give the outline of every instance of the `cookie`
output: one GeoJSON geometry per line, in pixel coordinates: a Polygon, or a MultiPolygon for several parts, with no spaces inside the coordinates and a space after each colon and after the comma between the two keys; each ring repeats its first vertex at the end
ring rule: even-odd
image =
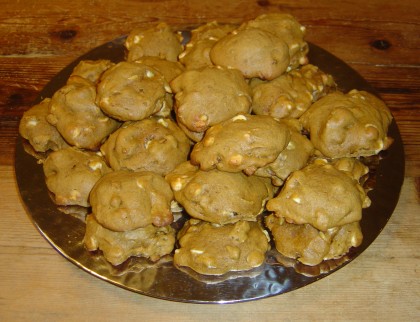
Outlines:
{"type": "Polygon", "coordinates": [[[93,187],[100,178],[105,174],[111,171],[102,157],[91,151],[82,151],[73,147],[69,147],[57,151],[51,152],[43,164],[43,169],[47,186],[54,196],[54,202],[58,205],[79,205],[85,207],[90,206],[89,199],[89,195],[93,187]]]}
{"type": "Polygon", "coordinates": [[[71,73],[70,78],[73,76],[79,76],[88,80],[95,84],[98,83],[101,76],[103,72],[115,64],[109,60],[100,59],[98,60],[83,60],[78,63],[71,73]]]}
{"type": "Polygon", "coordinates": [[[360,182],[362,178],[364,178],[369,172],[369,168],[364,164],[362,162],[355,158],[338,158],[340,159],[335,159],[331,161],[331,165],[332,165],[339,170],[344,172],[354,179],[360,182]]]}
{"type": "Polygon", "coordinates": [[[351,157],[367,156],[374,155],[385,149],[390,145],[392,140],[387,135],[388,128],[392,119],[392,115],[384,102],[375,96],[365,91],[353,90],[346,94],[339,92],[330,93],[316,102],[301,116],[300,120],[305,128],[309,131],[311,140],[314,145],[321,153],[330,158],[351,157]]]}
{"type": "Polygon", "coordinates": [[[28,141],[35,151],[40,152],[46,152],[50,150],[56,151],[69,146],[62,136],[60,134],[57,129],[46,120],[46,118],[49,113],[50,98],[45,98],[42,102],[33,106],[28,110],[24,112],[19,124],[19,132],[22,137],[28,141]]]}
{"type": "Polygon", "coordinates": [[[309,224],[321,231],[325,231],[331,228],[347,224],[361,220],[362,210],[370,205],[370,200],[363,189],[358,182],[352,178],[346,173],[337,169],[323,160],[320,160],[292,173],[278,195],[266,203],[267,210],[274,212],[276,216],[285,218],[287,222],[298,224],[309,224]]]}
{"type": "Polygon", "coordinates": [[[278,252],[287,257],[295,259],[304,264],[312,266],[320,264],[324,260],[339,258],[348,252],[351,247],[356,247],[360,245],[363,239],[359,222],[355,222],[338,227],[334,227],[329,229],[324,232],[317,229],[308,224],[303,224],[299,225],[288,223],[283,218],[279,218],[274,215],[270,215],[265,218],[266,225],[271,232],[278,252]]]}
{"type": "Polygon", "coordinates": [[[179,243],[180,247],[175,250],[174,261],[175,266],[188,267],[201,274],[210,275],[221,275],[233,271],[242,271],[261,266],[264,262],[265,258],[265,254],[270,248],[268,235],[261,227],[259,223],[255,222],[240,221],[234,224],[230,224],[222,226],[194,219],[190,219],[178,234],[179,243]]]}
{"type": "Polygon", "coordinates": [[[284,182],[291,173],[302,168],[307,165],[308,162],[314,151],[313,145],[306,136],[302,135],[297,125],[288,125],[290,132],[290,140],[286,147],[278,156],[274,161],[256,170],[254,174],[257,176],[271,178],[273,185],[279,186],[283,185],[284,182]]]}
{"type": "Polygon", "coordinates": [[[172,31],[170,27],[165,23],[160,23],[153,28],[147,29],[137,28],[131,31],[124,44],[128,51],[127,57],[127,61],[135,61],[145,56],[155,56],[167,60],[176,62],[179,54],[184,50],[181,44],[181,37],[172,31]]]}
{"type": "Polygon", "coordinates": [[[274,34],[287,44],[289,52],[290,62],[288,69],[296,68],[307,63],[308,61],[307,54],[309,50],[308,45],[304,39],[306,30],[306,28],[299,23],[293,15],[282,13],[271,13],[262,15],[241,25],[240,29],[257,28],[274,34]]]}
{"type": "Polygon", "coordinates": [[[170,172],[179,164],[187,159],[190,149],[190,141],[176,123],[170,119],[166,118],[155,118],[154,117],[139,121],[125,124],[112,134],[108,139],[101,147],[101,151],[113,170],[151,171],[164,175],[170,172]]]}
{"type": "Polygon", "coordinates": [[[143,64],[123,61],[105,71],[98,86],[97,103],[103,111],[114,118],[123,121],[134,121],[141,120],[161,111],[165,111],[167,116],[169,112],[167,106],[173,103],[168,101],[167,93],[171,93],[171,90],[163,75],[155,69],[143,64]]]}
{"type": "Polygon", "coordinates": [[[240,72],[236,70],[230,70],[225,68],[207,67],[199,70],[187,70],[170,83],[172,89],[175,94],[175,110],[177,121],[193,132],[204,132],[211,126],[221,122],[239,114],[250,112],[251,100],[251,90],[240,72]]]}
{"type": "Polygon", "coordinates": [[[193,164],[199,165],[202,170],[208,170],[216,168],[222,171],[235,172],[243,171],[249,175],[253,174],[257,169],[273,162],[286,147],[290,139],[290,131],[286,125],[269,116],[259,115],[238,115],[229,120],[220,123],[208,129],[203,139],[195,145],[191,153],[190,157],[193,164]]]}
{"type": "Polygon", "coordinates": [[[267,31],[255,28],[246,28],[248,29],[236,30],[217,41],[212,48],[210,52],[210,57],[213,63],[228,68],[234,68],[240,70],[246,78],[250,78],[257,77],[263,79],[271,80],[279,76],[285,72],[290,63],[289,52],[287,44],[275,35],[267,31]]]}
{"type": "Polygon", "coordinates": [[[98,222],[106,228],[115,231],[126,231],[144,227],[151,224],[158,226],[165,226],[170,224],[173,220],[173,216],[170,209],[173,194],[169,185],[162,176],[152,172],[115,171],[107,174],[100,179],[95,185],[90,194],[90,202],[92,206],[92,212],[98,222]]]}
{"type": "Polygon", "coordinates": [[[185,45],[185,49],[179,56],[179,61],[188,69],[198,69],[209,66],[212,66],[213,64],[210,58],[210,50],[217,41],[225,36],[236,28],[236,25],[224,24],[220,24],[215,21],[208,23],[200,26],[192,30],[190,41],[185,45]]]}
{"type": "Polygon", "coordinates": [[[96,98],[96,89],[94,84],[88,80],[78,76],[72,76],[71,81],[54,93],[49,106],[49,114],[46,118],[48,122],[56,127],[59,132],[70,145],[85,149],[97,150],[106,137],[119,127],[120,123],[106,115],[102,111],[95,102],[96,98]]]}
{"type": "Polygon", "coordinates": [[[175,231],[171,226],[157,227],[150,225],[132,230],[123,232],[118,232],[110,230],[104,227],[97,221],[93,215],[88,215],[86,219],[86,229],[83,241],[85,246],[88,251],[92,251],[101,250],[106,260],[115,266],[120,264],[132,256],[149,258],[152,261],[156,261],[163,256],[171,253],[174,247],[175,241],[175,231]]]}
{"type": "Polygon", "coordinates": [[[194,166],[187,161],[178,166],[175,170],[165,177],[170,184],[177,202],[182,205],[189,215],[195,218],[218,224],[234,223],[241,220],[256,221],[258,216],[264,209],[266,201],[273,197],[273,188],[268,180],[254,176],[247,176],[241,172],[237,173],[224,172],[216,169],[207,171],[203,171],[194,166]]]}
{"type": "Polygon", "coordinates": [[[297,69],[293,70],[278,77],[271,81],[266,82],[254,81],[251,83],[252,93],[252,110],[255,114],[268,115],[278,118],[287,118],[285,117],[297,118],[301,116],[310,106],[314,102],[335,88],[335,83],[331,75],[323,73],[318,67],[309,64],[297,69]]]}

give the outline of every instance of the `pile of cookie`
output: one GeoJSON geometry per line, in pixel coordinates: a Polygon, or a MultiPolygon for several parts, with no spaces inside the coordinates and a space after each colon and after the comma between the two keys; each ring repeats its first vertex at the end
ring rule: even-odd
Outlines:
{"type": "Polygon", "coordinates": [[[362,242],[360,223],[363,209],[371,204],[363,185],[368,170],[359,157],[375,155],[389,146],[392,140],[386,135],[392,116],[383,102],[372,94],[354,89],[347,93],[339,92],[332,76],[307,62],[308,46],[304,39],[305,29],[291,14],[274,13],[259,16],[238,26],[211,22],[192,30],[191,37],[184,46],[181,35],[165,23],[146,29],[134,29],[125,40],[126,58],[117,64],[107,60],[80,61],[63,87],[23,114],[19,131],[37,152],[47,152],[42,162],[47,185],[57,206],[79,205],[92,211],[86,216],[85,247],[90,251],[101,250],[110,264],[119,265],[132,256],[148,258],[153,261],[172,253],[175,267],[187,267],[204,275],[220,275],[232,271],[245,271],[263,265],[272,238],[278,253],[308,265],[316,265],[325,260],[340,257],[362,242]],[[173,227],[174,215],[182,211],[186,222],[178,232],[173,227]]]}

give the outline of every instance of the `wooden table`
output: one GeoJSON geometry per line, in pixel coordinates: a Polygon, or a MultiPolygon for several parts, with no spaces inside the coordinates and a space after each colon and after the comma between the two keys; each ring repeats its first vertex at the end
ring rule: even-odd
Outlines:
{"type": "Polygon", "coordinates": [[[0,321],[32,320],[37,321],[81,320],[86,321],[130,320],[151,321],[196,321],[205,319],[209,321],[344,320],[395,320],[404,321],[420,319],[420,258],[418,254],[420,223],[420,37],[420,5],[413,0],[285,1],[269,0],[247,1],[205,1],[201,0],[181,1],[94,1],[78,0],[70,1],[1,1],[0,22],[0,223],[0,321]],[[76,58],[91,49],[128,32],[136,26],[149,26],[161,20],[178,27],[198,24],[213,20],[238,23],[262,13],[284,11],[294,14],[308,30],[306,39],[329,51],[348,63],[372,84],[389,106],[399,126],[405,147],[406,161],[405,179],[399,203],[390,221],[378,238],[361,256],[344,268],[322,280],[293,292],[254,302],[230,305],[205,305],[176,303],[145,297],[108,284],[82,271],[59,255],[41,236],[31,223],[20,201],[14,178],[14,149],[19,119],[51,77],[76,58]]]}

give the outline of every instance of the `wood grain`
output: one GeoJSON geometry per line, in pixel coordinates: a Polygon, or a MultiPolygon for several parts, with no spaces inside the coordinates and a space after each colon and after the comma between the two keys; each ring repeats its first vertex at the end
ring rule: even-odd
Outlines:
{"type": "Polygon", "coordinates": [[[413,0],[378,0],[308,1],[255,0],[211,1],[196,0],[182,1],[167,0],[147,1],[76,0],[69,2],[44,0],[0,1],[0,206],[0,317],[1,321],[132,320],[153,321],[194,321],[201,320],[218,321],[329,320],[411,321],[420,319],[420,259],[418,255],[420,222],[420,88],[420,6],[413,0]],[[280,11],[291,13],[307,28],[307,40],[329,51],[347,63],[371,83],[390,108],[398,124],[404,144],[406,163],[405,180],[399,203],[390,221],[376,241],[356,260],[327,278],[294,292],[256,302],[220,306],[173,303],[149,298],[126,291],[97,279],[75,267],[62,257],[44,240],[31,223],[20,201],[13,174],[14,150],[19,120],[23,112],[31,106],[42,89],[55,74],[82,54],[139,26],[148,27],[162,20],[180,29],[215,20],[220,22],[239,23],[263,13],[280,11]]]}

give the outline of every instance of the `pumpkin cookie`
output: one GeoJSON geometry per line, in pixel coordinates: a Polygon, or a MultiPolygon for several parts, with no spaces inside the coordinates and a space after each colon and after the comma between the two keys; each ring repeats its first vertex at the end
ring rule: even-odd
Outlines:
{"type": "Polygon", "coordinates": [[[111,167],[115,170],[152,171],[164,175],[170,172],[179,164],[187,159],[190,149],[190,142],[181,129],[177,126],[175,122],[167,118],[149,118],[139,121],[125,124],[112,134],[108,139],[101,147],[101,151],[111,167]]]}
{"type": "Polygon", "coordinates": [[[215,21],[203,25],[191,31],[191,40],[185,45],[185,49],[179,56],[179,61],[188,69],[199,69],[208,66],[212,66],[213,64],[210,58],[210,50],[217,41],[225,36],[236,28],[236,25],[224,24],[220,24],[215,21]]]}
{"type": "Polygon", "coordinates": [[[184,50],[181,44],[181,37],[172,31],[170,27],[165,23],[161,23],[154,27],[149,29],[137,28],[131,31],[125,42],[125,46],[128,50],[127,61],[135,61],[145,56],[155,56],[167,60],[176,62],[179,54],[184,50]]]}
{"type": "Polygon", "coordinates": [[[199,165],[202,170],[208,170],[216,168],[223,171],[234,172],[238,172],[243,171],[249,175],[253,174],[257,169],[265,166],[275,160],[288,144],[290,139],[290,131],[286,125],[269,116],[259,115],[238,115],[231,119],[218,124],[208,129],[202,141],[198,142],[194,147],[191,154],[191,160],[193,164],[199,165]]]}
{"type": "Polygon", "coordinates": [[[316,66],[308,64],[299,69],[286,73],[271,81],[266,82],[254,81],[251,84],[253,95],[252,109],[255,114],[268,115],[278,118],[287,118],[285,117],[297,118],[301,116],[310,106],[314,102],[336,87],[332,76],[324,73],[316,66]]]}
{"type": "Polygon", "coordinates": [[[385,149],[390,145],[392,140],[387,135],[388,127],[392,119],[392,115],[384,102],[375,96],[365,91],[353,90],[346,94],[339,92],[334,92],[327,95],[316,102],[304,113],[300,119],[304,127],[309,131],[311,140],[314,145],[321,153],[330,158],[351,157],[368,156],[376,154],[385,149]]]}
{"type": "Polygon", "coordinates": [[[221,275],[233,271],[239,271],[248,270],[263,265],[265,258],[265,254],[270,248],[268,235],[261,227],[259,223],[255,222],[240,221],[234,224],[230,224],[222,226],[216,225],[195,219],[190,219],[178,234],[180,248],[175,250],[174,263],[177,266],[186,266],[201,274],[210,275],[221,275]]]}
{"type": "Polygon", "coordinates": [[[92,212],[98,222],[106,228],[115,231],[126,231],[135,229],[152,224],[156,226],[165,226],[170,224],[173,220],[173,216],[171,212],[171,202],[173,199],[173,194],[169,185],[164,178],[157,174],[152,172],[142,172],[116,171],[107,174],[100,179],[91,191],[90,200],[92,207],[92,212]]]}
{"type": "Polygon", "coordinates": [[[303,224],[299,225],[288,223],[283,218],[279,218],[274,215],[270,215],[265,218],[266,225],[271,232],[278,252],[287,257],[295,259],[306,265],[314,266],[319,264],[324,260],[339,258],[348,252],[351,247],[356,247],[360,245],[363,238],[359,222],[355,222],[338,227],[334,227],[324,231],[320,231],[308,224],[303,224]]]}
{"type": "Polygon", "coordinates": [[[298,224],[304,224],[308,223],[319,230],[325,231],[331,228],[343,225],[357,221],[360,221],[362,214],[362,208],[367,208],[370,204],[370,200],[359,183],[344,172],[337,169],[323,160],[319,160],[302,169],[292,173],[285,183],[284,187],[276,197],[268,201],[267,206],[267,210],[275,212],[276,216],[285,218],[287,222],[298,224]]]}
{"type": "Polygon", "coordinates": [[[105,113],[113,117],[122,121],[134,121],[146,118],[161,111],[169,112],[167,106],[172,104],[168,101],[167,93],[171,93],[171,90],[163,75],[153,68],[143,64],[126,62],[120,62],[106,71],[102,76],[100,83],[98,85],[98,90],[97,103],[105,113]]]}
{"type": "Polygon", "coordinates": [[[67,148],[52,152],[43,163],[43,169],[47,187],[54,195],[54,202],[58,205],[79,205],[85,207],[90,206],[89,201],[89,195],[93,187],[100,178],[105,174],[111,171],[106,164],[105,160],[100,156],[95,153],[88,151],[82,151],[73,147],[67,148]]]}
{"type": "Polygon", "coordinates": [[[101,76],[103,72],[115,64],[109,60],[102,59],[100,60],[84,60],[80,61],[76,67],[74,68],[70,77],[75,76],[79,76],[88,80],[95,84],[98,83],[101,76]]]}
{"type": "Polygon", "coordinates": [[[52,97],[49,107],[49,114],[47,117],[47,121],[56,127],[59,132],[69,144],[81,148],[95,150],[99,147],[106,137],[120,126],[119,122],[105,115],[95,102],[96,98],[96,89],[94,84],[88,80],[78,76],[73,76],[67,84],[56,92],[52,97]]]}
{"type": "Polygon", "coordinates": [[[306,28],[299,23],[296,18],[289,14],[279,13],[262,14],[255,19],[244,23],[240,28],[241,29],[256,28],[261,29],[274,34],[287,44],[289,52],[290,62],[288,69],[296,68],[300,65],[305,65],[308,61],[306,56],[308,52],[308,45],[304,39],[306,28]]]}
{"type": "Polygon", "coordinates": [[[19,124],[19,132],[22,137],[28,140],[35,151],[40,152],[45,152],[49,150],[56,151],[69,146],[54,126],[47,122],[46,118],[49,113],[50,98],[46,98],[41,102],[33,106],[28,110],[24,112],[19,124]]]}
{"type": "Polygon", "coordinates": [[[175,94],[175,111],[178,122],[183,124],[189,131],[196,132],[204,132],[211,126],[221,122],[241,113],[249,113],[251,104],[251,91],[248,85],[239,71],[213,67],[208,67],[198,70],[187,70],[171,82],[172,89],[175,94]]]}
{"type": "Polygon", "coordinates": [[[208,171],[203,171],[192,165],[188,162],[185,162],[180,165],[172,172],[166,176],[167,181],[169,182],[174,193],[175,199],[182,205],[189,215],[193,217],[214,223],[221,224],[233,223],[242,220],[256,221],[257,217],[264,209],[266,201],[273,197],[273,188],[268,180],[254,176],[247,176],[242,173],[233,173],[220,171],[216,169],[208,171]]]}
{"type": "Polygon", "coordinates": [[[287,44],[281,39],[275,35],[267,31],[255,28],[248,28],[246,29],[236,30],[216,42],[210,52],[210,57],[213,63],[228,68],[234,68],[240,70],[246,78],[250,78],[257,77],[263,79],[271,80],[279,76],[285,72],[290,63],[289,52],[287,44]]]}
{"type": "Polygon", "coordinates": [[[152,261],[156,261],[163,256],[171,253],[174,247],[175,241],[175,231],[171,226],[157,227],[150,225],[132,230],[122,232],[109,230],[98,223],[93,215],[88,215],[86,219],[86,231],[83,241],[87,250],[92,251],[101,250],[106,260],[113,265],[119,265],[132,256],[149,258],[152,261]]]}

